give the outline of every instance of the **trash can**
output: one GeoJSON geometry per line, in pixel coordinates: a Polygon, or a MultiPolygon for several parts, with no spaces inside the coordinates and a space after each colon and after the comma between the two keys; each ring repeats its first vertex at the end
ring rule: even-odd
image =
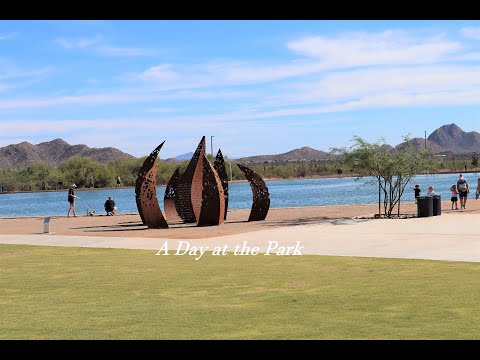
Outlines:
{"type": "Polygon", "coordinates": [[[421,197],[417,197],[417,216],[420,217],[428,217],[433,216],[433,197],[429,196],[419,196],[421,197]]]}
{"type": "Polygon", "coordinates": [[[441,215],[441,196],[439,195],[434,195],[433,198],[433,216],[436,216],[441,215]]]}

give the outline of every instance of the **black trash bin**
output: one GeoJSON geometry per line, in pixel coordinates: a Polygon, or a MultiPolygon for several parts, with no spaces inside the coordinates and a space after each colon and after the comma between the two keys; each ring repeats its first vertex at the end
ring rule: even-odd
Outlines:
{"type": "Polygon", "coordinates": [[[417,216],[420,217],[428,217],[433,216],[433,197],[429,196],[419,196],[421,197],[417,197],[417,216]]]}
{"type": "Polygon", "coordinates": [[[433,216],[436,216],[441,215],[441,196],[439,195],[434,195],[433,198],[433,216]]]}

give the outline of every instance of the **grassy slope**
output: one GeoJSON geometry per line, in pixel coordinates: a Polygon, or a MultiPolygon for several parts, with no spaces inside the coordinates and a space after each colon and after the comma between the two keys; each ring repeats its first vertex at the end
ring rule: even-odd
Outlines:
{"type": "Polygon", "coordinates": [[[312,256],[285,257],[275,256],[211,256],[208,252],[199,262],[188,256],[154,256],[155,251],[47,247],[0,245],[0,339],[252,339],[367,339],[480,338],[480,264],[471,263],[413,260],[312,256]]]}

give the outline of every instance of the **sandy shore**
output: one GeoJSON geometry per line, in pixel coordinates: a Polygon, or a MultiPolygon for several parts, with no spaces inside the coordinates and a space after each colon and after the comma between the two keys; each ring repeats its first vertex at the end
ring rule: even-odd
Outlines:
{"type": "MultiPolygon", "coordinates": [[[[63,216],[53,216],[51,221],[50,228],[51,233],[55,235],[82,236],[123,237],[165,238],[174,239],[198,239],[247,233],[271,229],[295,227],[301,225],[315,225],[338,219],[348,219],[358,217],[369,217],[378,212],[378,204],[364,205],[324,206],[292,208],[271,208],[265,221],[255,222],[246,222],[250,210],[237,210],[229,211],[226,222],[222,226],[200,227],[189,224],[172,223],[170,229],[148,229],[142,224],[138,214],[107,216],[103,215],[87,216],[83,215],[76,218],[63,216]]],[[[22,235],[43,234],[43,217],[21,217],[19,218],[0,218],[0,234],[13,235],[22,235]]],[[[480,214],[480,201],[469,199],[466,210],[451,211],[451,202],[447,201],[442,202],[442,215],[480,214]]],[[[416,214],[416,206],[413,202],[403,203],[401,209],[403,214],[416,214]]],[[[400,219],[393,219],[386,222],[401,222],[406,220],[400,219]]]]}

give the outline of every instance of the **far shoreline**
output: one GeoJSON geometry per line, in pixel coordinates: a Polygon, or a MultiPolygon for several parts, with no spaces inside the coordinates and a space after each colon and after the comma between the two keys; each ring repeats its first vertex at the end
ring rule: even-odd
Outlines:
{"type": "MultiPolygon", "coordinates": [[[[283,178],[263,178],[264,181],[280,181],[303,180],[319,179],[323,179],[350,178],[355,178],[359,177],[359,174],[349,173],[341,174],[333,174],[310,176],[301,177],[283,178]]],[[[445,171],[440,171],[433,173],[427,173],[417,174],[417,176],[422,175],[432,175],[455,174],[459,174],[480,173],[480,168],[475,170],[461,171],[453,171],[449,170],[445,171]]],[[[68,191],[69,188],[65,188],[61,189],[44,190],[26,191],[8,191],[0,192],[0,195],[5,194],[37,193],[50,192],[63,192],[68,191]]],[[[89,188],[76,188],[76,191],[93,191],[104,190],[127,189],[134,189],[134,186],[122,186],[118,187],[114,186],[115,187],[89,188]]],[[[248,182],[247,180],[229,180],[228,183],[243,183],[248,182]]],[[[166,187],[166,184],[156,185],[162,187],[166,187]]]]}

